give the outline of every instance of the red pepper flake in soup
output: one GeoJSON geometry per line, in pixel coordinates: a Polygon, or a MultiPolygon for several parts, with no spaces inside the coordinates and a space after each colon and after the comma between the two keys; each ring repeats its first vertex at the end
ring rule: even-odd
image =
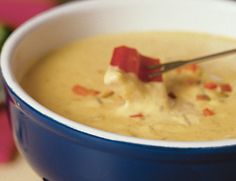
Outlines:
{"type": "Polygon", "coordinates": [[[209,101],[210,99],[210,97],[208,95],[204,94],[198,94],[197,96],[196,94],[196,99],[199,100],[204,100],[209,101]]]}
{"type": "Polygon", "coordinates": [[[144,118],[144,115],[141,113],[137,113],[139,114],[130,115],[130,118],[144,118]]]}
{"type": "Polygon", "coordinates": [[[220,87],[221,91],[224,92],[232,92],[232,88],[230,84],[221,84],[220,87]]]}
{"type": "Polygon", "coordinates": [[[176,68],[177,73],[182,73],[180,72],[188,71],[194,73],[195,73],[199,70],[199,66],[196,64],[190,64],[185,66],[184,66],[177,69],[176,68]]]}
{"type": "Polygon", "coordinates": [[[78,84],[77,84],[72,87],[72,91],[76,94],[82,96],[98,96],[96,95],[100,94],[100,92],[96,90],[90,89],[89,89],[78,84]]]}
{"type": "Polygon", "coordinates": [[[207,82],[205,83],[204,84],[204,88],[212,90],[216,89],[218,86],[215,82],[207,82]]]}
{"type": "Polygon", "coordinates": [[[203,112],[202,112],[205,117],[211,116],[215,115],[215,112],[212,110],[208,108],[203,109],[203,112]]]}
{"type": "Polygon", "coordinates": [[[196,72],[199,68],[197,64],[190,64],[183,67],[186,68],[184,69],[194,72],[196,72]]]}

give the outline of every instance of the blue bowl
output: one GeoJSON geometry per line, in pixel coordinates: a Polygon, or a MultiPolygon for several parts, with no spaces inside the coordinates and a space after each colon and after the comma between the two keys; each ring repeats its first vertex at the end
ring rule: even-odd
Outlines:
{"type": "Polygon", "coordinates": [[[32,167],[44,180],[55,181],[178,181],[193,180],[200,181],[236,181],[236,139],[204,142],[182,142],[149,140],[119,135],[95,129],[67,119],[45,108],[29,96],[18,84],[24,74],[33,62],[54,49],[70,41],[98,34],[130,31],[155,30],[181,30],[202,31],[236,37],[236,24],[232,24],[236,13],[236,6],[233,2],[208,0],[202,1],[187,0],[145,1],[123,1],[115,2],[100,0],[102,1],[87,1],[70,3],[52,10],[32,19],[21,27],[12,35],[4,46],[1,58],[1,66],[13,131],[19,149],[32,167]]]}

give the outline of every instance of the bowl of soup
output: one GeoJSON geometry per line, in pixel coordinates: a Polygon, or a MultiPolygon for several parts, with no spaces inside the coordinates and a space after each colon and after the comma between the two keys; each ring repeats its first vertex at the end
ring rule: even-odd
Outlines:
{"type": "Polygon", "coordinates": [[[111,181],[202,180],[236,180],[236,124],[235,119],[236,91],[236,55],[226,56],[203,63],[187,65],[166,73],[155,75],[156,69],[150,70],[151,66],[178,60],[186,60],[236,48],[236,26],[233,22],[236,16],[236,3],[229,1],[212,0],[200,1],[187,0],[147,1],[120,1],[114,2],[102,0],[92,1],[73,2],[53,9],[34,18],[17,29],[4,45],[1,57],[1,66],[8,108],[15,140],[19,149],[28,162],[44,181],[92,181],[96,180],[111,181]]]}

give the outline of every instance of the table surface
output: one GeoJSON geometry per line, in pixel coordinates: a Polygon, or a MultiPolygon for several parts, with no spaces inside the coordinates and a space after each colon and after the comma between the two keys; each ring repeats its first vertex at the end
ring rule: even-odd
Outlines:
{"type": "Polygon", "coordinates": [[[26,161],[22,156],[18,155],[17,155],[15,159],[12,162],[4,164],[0,164],[0,180],[3,181],[42,181],[42,179],[34,172],[26,161]]]}

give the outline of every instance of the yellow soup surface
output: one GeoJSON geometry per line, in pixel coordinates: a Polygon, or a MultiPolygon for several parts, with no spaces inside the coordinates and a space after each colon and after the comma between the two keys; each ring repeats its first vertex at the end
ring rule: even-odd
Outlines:
{"type": "Polygon", "coordinates": [[[163,75],[165,82],[153,83],[145,83],[138,80],[135,76],[121,72],[111,72],[109,66],[114,48],[123,45],[135,48],[143,55],[160,59],[162,63],[177,60],[184,60],[217,52],[222,51],[236,47],[236,40],[224,37],[208,34],[188,32],[137,32],[133,33],[102,35],[81,40],[74,42],[52,52],[33,65],[22,79],[21,84],[25,91],[38,102],[49,109],[67,118],[89,126],[103,130],[120,134],[149,139],[188,141],[195,141],[214,140],[236,138],[236,56],[230,56],[199,64],[195,67],[183,67],[163,75]],[[119,78],[119,84],[112,88],[104,83],[104,75],[105,81],[109,82],[111,77],[119,78]],[[160,103],[164,104],[165,101],[168,105],[156,106],[160,103]],[[86,96],[83,89],[90,92],[86,96]]]}

